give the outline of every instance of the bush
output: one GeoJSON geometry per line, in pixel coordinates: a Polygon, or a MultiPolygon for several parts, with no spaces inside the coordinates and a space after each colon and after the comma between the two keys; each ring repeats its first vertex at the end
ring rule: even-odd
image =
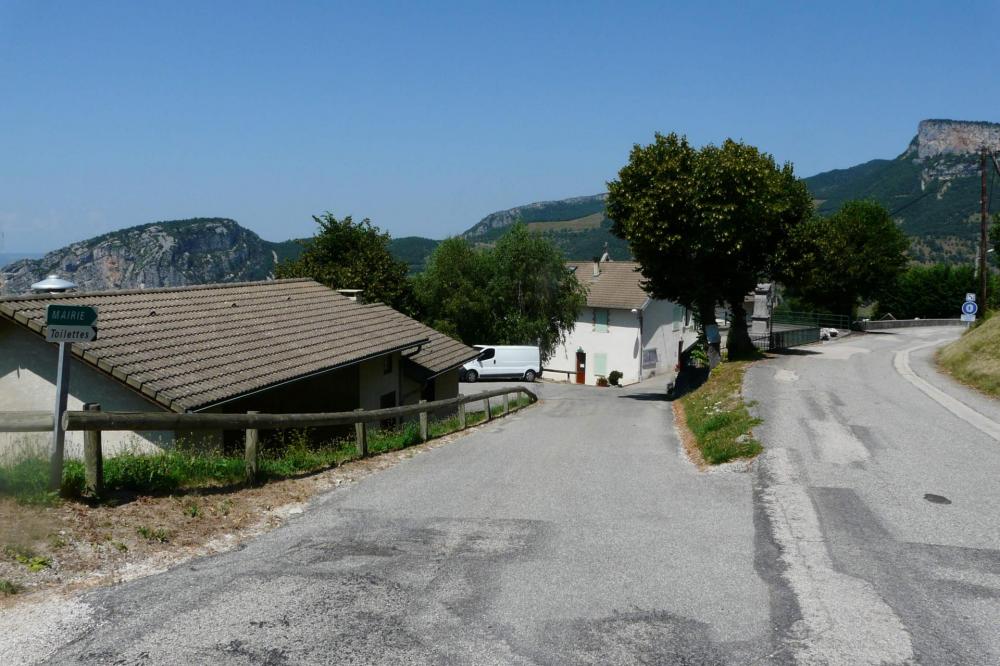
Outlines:
{"type": "Polygon", "coordinates": [[[608,375],[608,382],[613,386],[620,386],[620,381],[623,375],[620,371],[614,370],[608,375]]]}
{"type": "Polygon", "coordinates": [[[609,383],[608,379],[604,376],[598,376],[596,380],[596,385],[602,387],[608,387],[609,383]]]}

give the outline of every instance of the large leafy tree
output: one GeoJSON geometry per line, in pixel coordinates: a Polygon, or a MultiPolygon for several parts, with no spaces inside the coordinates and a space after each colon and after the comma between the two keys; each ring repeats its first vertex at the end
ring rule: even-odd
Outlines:
{"type": "Polygon", "coordinates": [[[899,275],[895,283],[880,296],[877,311],[878,316],[890,314],[898,319],[927,318],[954,318],[959,312],[966,293],[976,292],[979,286],[976,277],[977,270],[972,265],[957,265],[936,264],[928,266],[912,265],[899,275]]]}
{"type": "Polygon", "coordinates": [[[791,164],[777,165],[772,156],[744,143],[728,140],[719,146],[692,147],[684,136],[656,134],[653,144],[633,147],[628,164],[619,171],[618,179],[608,183],[608,213],[613,222],[612,232],[628,241],[633,254],[640,264],[646,290],[654,297],[671,300],[696,310],[703,326],[715,321],[715,305],[728,302],[734,316],[727,344],[731,358],[753,350],[747,329],[743,300],[761,279],[772,277],[784,259],[786,238],[812,214],[812,201],[804,184],[795,177],[791,164]]]}
{"type": "Polygon", "coordinates": [[[297,258],[280,263],[276,269],[276,278],[308,277],[332,288],[362,289],[364,300],[382,302],[408,314],[414,312],[412,288],[409,280],[407,264],[394,258],[389,249],[390,236],[366,219],[355,223],[350,215],[339,220],[329,213],[313,218],[320,228],[313,237],[303,242],[303,253],[297,258]]]}
{"type": "Polygon", "coordinates": [[[813,218],[796,230],[791,243],[790,260],[784,266],[784,281],[789,284],[796,296],[818,308],[837,314],[853,315],[860,302],[877,299],[894,289],[909,260],[905,254],[909,246],[909,240],[883,206],[873,201],[848,201],[832,216],[813,218]]]}
{"type": "Polygon", "coordinates": [[[538,344],[544,358],[548,358],[556,346],[573,326],[586,301],[585,291],[574,275],[567,270],[562,254],[549,240],[529,232],[523,224],[515,224],[490,248],[474,248],[463,238],[451,238],[441,242],[428,261],[427,270],[415,279],[416,292],[424,321],[439,330],[452,334],[468,344],[538,344]]]}

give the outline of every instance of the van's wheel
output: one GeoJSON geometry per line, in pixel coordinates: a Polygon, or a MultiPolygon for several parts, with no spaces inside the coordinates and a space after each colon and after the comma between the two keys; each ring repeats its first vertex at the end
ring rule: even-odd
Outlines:
{"type": "Polygon", "coordinates": [[[468,370],[465,375],[465,381],[469,383],[475,383],[478,378],[478,373],[474,370],[468,370]]]}
{"type": "Polygon", "coordinates": [[[534,382],[536,375],[535,371],[529,369],[525,372],[524,376],[524,380],[528,382],[534,382]]]}

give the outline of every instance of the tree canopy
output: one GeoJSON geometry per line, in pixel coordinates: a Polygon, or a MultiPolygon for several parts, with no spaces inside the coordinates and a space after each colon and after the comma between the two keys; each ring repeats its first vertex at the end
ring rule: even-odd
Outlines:
{"type": "Polygon", "coordinates": [[[791,288],[795,295],[817,307],[836,314],[853,315],[859,302],[875,300],[891,292],[909,262],[905,254],[910,242],[884,207],[873,201],[849,201],[830,217],[815,217],[795,230],[790,247],[790,261],[785,265],[784,280],[791,288]]]}
{"type": "Polygon", "coordinates": [[[567,270],[563,257],[552,243],[528,230],[523,224],[515,224],[498,240],[493,248],[474,248],[463,238],[449,238],[439,245],[429,259],[426,271],[415,278],[415,286],[423,320],[437,329],[455,336],[468,344],[537,344],[546,359],[571,328],[586,302],[585,291],[574,275],[567,270]]]}
{"type": "Polygon", "coordinates": [[[955,265],[936,264],[928,266],[913,265],[901,273],[891,288],[886,290],[879,299],[876,316],[889,314],[898,319],[927,318],[953,318],[958,315],[966,293],[974,293],[978,291],[979,285],[976,278],[977,269],[970,265],[955,265]]]}
{"type": "Polygon", "coordinates": [[[303,242],[303,252],[298,258],[279,263],[275,271],[278,278],[308,277],[334,289],[362,289],[364,300],[382,302],[410,315],[414,312],[411,284],[407,278],[408,268],[407,264],[394,258],[389,249],[390,237],[366,218],[356,224],[350,215],[339,220],[329,212],[313,218],[320,228],[313,237],[303,242]]]}
{"type": "Polygon", "coordinates": [[[720,146],[692,147],[684,136],[656,134],[653,144],[633,147],[629,161],[608,186],[607,210],[613,222],[612,232],[628,241],[633,254],[640,264],[646,290],[656,298],[668,299],[694,309],[703,325],[714,322],[716,303],[727,302],[734,313],[728,343],[730,355],[739,355],[753,349],[746,328],[743,299],[761,279],[773,276],[784,259],[786,238],[812,214],[812,200],[804,184],[795,177],[791,164],[777,165],[772,156],[744,143],[728,140],[720,146]]]}

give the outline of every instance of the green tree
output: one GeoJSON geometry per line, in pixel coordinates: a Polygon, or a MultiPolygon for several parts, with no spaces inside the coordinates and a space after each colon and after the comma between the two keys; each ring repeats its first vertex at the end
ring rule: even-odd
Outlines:
{"type": "Polygon", "coordinates": [[[891,289],[887,289],[879,299],[876,316],[889,314],[899,319],[926,318],[953,318],[958,315],[966,293],[976,292],[978,288],[975,268],[969,265],[956,265],[937,264],[928,266],[912,265],[900,274],[891,289]]]}
{"type": "Polygon", "coordinates": [[[694,309],[703,326],[715,321],[715,305],[726,302],[734,313],[727,346],[733,358],[753,350],[747,330],[743,299],[761,279],[773,276],[783,261],[787,237],[812,214],[812,202],[804,183],[795,177],[790,163],[779,167],[771,156],[754,147],[730,140],[697,150],[675,132],[665,136],[657,133],[653,144],[633,147],[628,164],[619,171],[618,179],[608,183],[607,208],[613,233],[628,240],[632,253],[641,265],[645,288],[655,298],[667,299],[694,309]]]}
{"type": "Polygon", "coordinates": [[[792,258],[786,265],[784,280],[792,289],[795,295],[819,308],[838,314],[853,315],[859,303],[880,298],[894,288],[908,261],[905,254],[910,241],[894,222],[885,208],[874,201],[848,201],[829,218],[815,217],[797,229],[790,245],[792,258]]]}
{"type": "Polygon", "coordinates": [[[429,325],[454,336],[468,344],[537,344],[546,360],[573,325],[586,302],[585,291],[573,274],[568,271],[561,253],[549,240],[529,232],[523,224],[515,224],[501,237],[493,248],[474,248],[463,238],[449,238],[439,245],[428,260],[427,270],[416,278],[415,285],[423,320],[429,325]]]}
{"type": "Polygon", "coordinates": [[[451,237],[441,242],[432,252],[427,262],[425,271],[415,277],[414,286],[422,320],[429,326],[470,344],[492,341],[493,309],[490,303],[490,281],[493,272],[491,257],[485,252],[475,250],[463,237],[451,237]]]}
{"type": "Polygon", "coordinates": [[[412,287],[407,277],[408,265],[394,258],[389,249],[390,236],[371,223],[367,218],[356,224],[350,215],[339,220],[328,212],[322,216],[313,218],[320,228],[311,239],[303,241],[303,251],[298,258],[279,263],[276,269],[276,278],[309,277],[331,288],[362,289],[365,301],[379,301],[408,314],[414,313],[412,287]]]}

